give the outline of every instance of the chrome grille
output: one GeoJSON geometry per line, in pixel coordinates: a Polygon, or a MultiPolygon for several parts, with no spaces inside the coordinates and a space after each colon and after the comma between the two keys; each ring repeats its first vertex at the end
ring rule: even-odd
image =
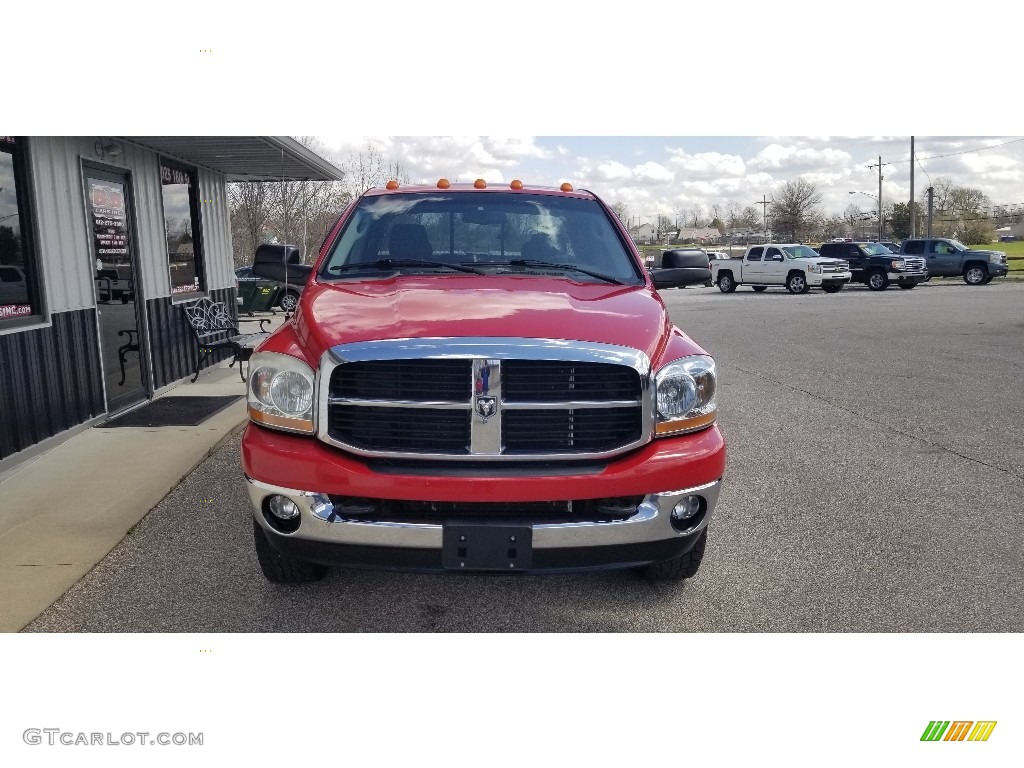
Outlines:
{"type": "Polygon", "coordinates": [[[648,384],[649,360],[640,352],[610,345],[529,339],[483,339],[479,340],[407,340],[403,342],[372,342],[335,348],[321,361],[320,440],[365,456],[508,461],[560,458],[567,460],[612,456],[651,440],[653,400],[648,384]]]}
{"type": "Polygon", "coordinates": [[[904,269],[907,271],[925,271],[925,258],[919,258],[909,257],[903,256],[904,264],[904,269]]]}
{"type": "Polygon", "coordinates": [[[844,272],[848,271],[849,267],[848,263],[844,261],[835,261],[831,262],[821,262],[822,274],[831,274],[844,272]]]}

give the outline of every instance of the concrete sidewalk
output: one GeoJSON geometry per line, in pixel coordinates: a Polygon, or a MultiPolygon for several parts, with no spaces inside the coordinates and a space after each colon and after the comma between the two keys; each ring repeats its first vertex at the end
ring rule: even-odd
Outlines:
{"type": "MultiPolygon", "coordinates": [[[[87,573],[192,470],[247,423],[246,400],[242,397],[196,427],[184,427],[87,429],[10,471],[0,483],[0,632],[17,632],[38,616],[87,573]]],[[[236,369],[223,364],[205,371],[194,385],[186,382],[160,395],[189,396],[245,395],[245,387],[236,369]]]]}

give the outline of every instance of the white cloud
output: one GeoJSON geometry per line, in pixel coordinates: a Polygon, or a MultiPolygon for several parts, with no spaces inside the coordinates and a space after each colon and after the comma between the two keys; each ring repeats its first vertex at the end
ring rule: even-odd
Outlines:
{"type": "Polygon", "coordinates": [[[618,181],[632,179],[632,173],[630,169],[623,164],[616,161],[600,163],[597,168],[596,173],[597,178],[603,181],[618,181]]]}
{"type": "Polygon", "coordinates": [[[638,181],[656,184],[664,184],[671,183],[674,179],[674,174],[662,165],[656,162],[649,161],[634,168],[634,176],[638,181]]]}
{"type": "Polygon", "coordinates": [[[821,149],[786,146],[774,143],[761,150],[747,165],[754,169],[783,169],[787,171],[796,172],[800,169],[812,169],[823,166],[839,166],[850,163],[852,159],[848,152],[828,147],[821,149]]]}
{"type": "Polygon", "coordinates": [[[690,155],[684,149],[669,149],[670,156],[668,163],[690,178],[697,177],[701,178],[714,177],[721,175],[732,176],[742,176],[746,170],[746,166],[741,156],[714,152],[703,152],[690,155]]]}

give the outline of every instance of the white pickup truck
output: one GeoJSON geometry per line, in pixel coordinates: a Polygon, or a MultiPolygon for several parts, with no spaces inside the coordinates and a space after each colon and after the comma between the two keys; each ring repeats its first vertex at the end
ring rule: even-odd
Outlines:
{"type": "Polygon", "coordinates": [[[811,287],[821,287],[825,292],[835,293],[853,278],[848,262],[836,259],[822,258],[809,246],[798,244],[769,244],[750,247],[742,259],[711,260],[713,280],[723,293],[731,293],[740,285],[751,285],[754,291],[763,291],[771,286],[786,287],[791,293],[798,294],[806,293],[811,287]]]}

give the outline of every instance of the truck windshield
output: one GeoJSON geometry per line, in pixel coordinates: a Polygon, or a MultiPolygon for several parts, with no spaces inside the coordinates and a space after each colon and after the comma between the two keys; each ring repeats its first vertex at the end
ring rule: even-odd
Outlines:
{"type": "Polygon", "coordinates": [[[956,250],[960,251],[969,250],[968,246],[965,245],[959,241],[952,238],[949,242],[956,250]]]}
{"type": "Polygon", "coordinates": [[[513,274],[526,277],[559,275],[575,281],[643,284],[645,278],[600,204],[593,200],[544,194],[489,192],[411,192],[365,197],[359,202],[325,260],[319,276],[324,279],[335,280],[384,276],[382,272],[449,272],[453,269],[482,274],[513,274]]]}
{"type": "Polygon", "coordinates": [[[879,243],[869,243],[860,246],[861,251],[866,255],[873,256],[893,254],[893,252],[887,247],[879,243]]]}
{"type": "Polygon", "coordinates": [[[783,248],[784,251],[789,259],[817,258],[819,254],[808,246],[800,245],[794,245],[783,248]]]}

